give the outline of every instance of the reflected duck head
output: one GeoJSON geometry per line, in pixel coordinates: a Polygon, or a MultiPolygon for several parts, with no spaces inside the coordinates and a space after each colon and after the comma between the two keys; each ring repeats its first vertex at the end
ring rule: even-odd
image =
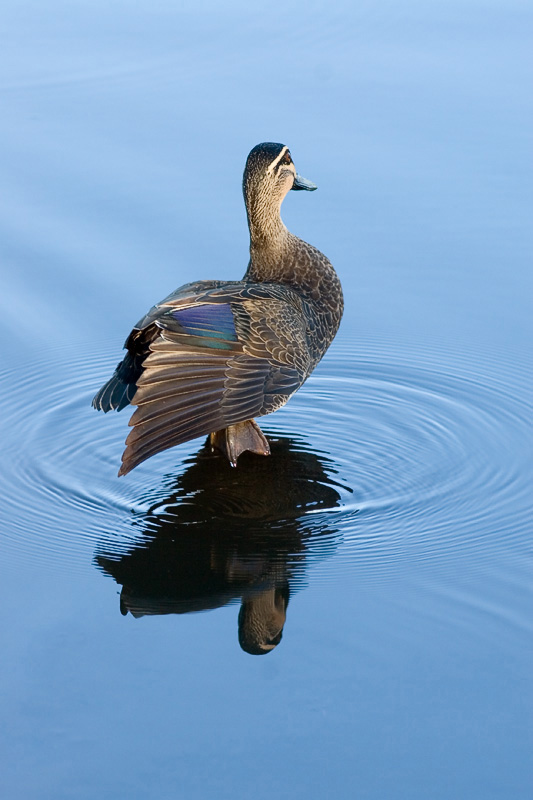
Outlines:
{"type": "Polygon", "coordinates": [[[239,643],[243,651],[253,655],[263,655],[274,650],[281,640],[286,617],[286,611],[289,599],[289,586],[287,582],[284,586],[271,587],[267,590],[252,596],[244,595],[238,617],[238,631],[239,643]]]}

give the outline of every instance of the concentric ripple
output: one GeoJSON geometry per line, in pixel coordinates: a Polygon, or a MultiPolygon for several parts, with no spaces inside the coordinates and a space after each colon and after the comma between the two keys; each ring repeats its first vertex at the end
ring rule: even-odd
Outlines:
{"type": "MultiPolygon", "coordinates": [[[[389,342],[337,343],[315,375],[282,411],[263,421],[270,436],[297,438],[296,450],[313,454],[334,490],[335,502],[306,502],[294,512],[307,539],[308,561],[316,538],[316,558],[323,550],[318,534],[326,528],[336,540],[335,556],[326,548],[330,566],[320,571],[320,580],[328,580],[341,570],[356,570],[359,578],[377,579],[400,564],[439,560],[442,569],[458,563],[469,549],[478,548],[484,562],[497,560],[503,546],[508,557],[521,558],[531,521],[531,412],[525,399],[532,382],[523,365],[510,366],[497,359],[450,355],[449,350],[401,346],[389,342]]],[[[2,394],[3,445],[4,501],[2,505],[2,539],[9,558],[32,559],[85,568],[97,549],[119,553],[130,548],[142,533],[138,520],[164,503],[169,480],[186,473],[202,442],[193,441],[155,457],[126,478],[116,478],[127,427],[128,413],[101,415],[90,409],[90,399],[116,363],[97,352],[83,357],[66,347],[35,362],[4,373],[1,378],[10,391],[2,394]]],[[[242,496],[224,492],[225,510],[212,512],[239,516],[239,503],[247,514],[242,496]]],[[[270,521],[274,530],[279,528],[275,513],[270,521]]],[[[280,514],[287,519],[286,504],[280,514]]]]}
{"type": "Polygon", "coordinates": [[[463,559],[466,551],[474,547],[486,560],[502,552],[521,560],[527,547],[526,534],[531,530],[532,508],[531,478],[532,460],[531,411],[523,385],[528,377],[524,368],[518,370],[518,382],[491,374],[489,363],[481,364],[479,358],[458,360],[441,367],[436,352],[422,354],[388,345],[372,346],[364,343],[364,358],[358,357],[350,343],[336,350],[337,363],[328,365],[328,375],[318,375],[307,393],[294,399],[300,419],[306,419],[319,404],[324,426],[313,439],[323,445],[328,439],[342,472],[353,489],[353,502],[343,516],[344,552],[334,568],[364,564],[364,569],[386,573],[391,561],[438,559],[440,566],[463,559]]]}

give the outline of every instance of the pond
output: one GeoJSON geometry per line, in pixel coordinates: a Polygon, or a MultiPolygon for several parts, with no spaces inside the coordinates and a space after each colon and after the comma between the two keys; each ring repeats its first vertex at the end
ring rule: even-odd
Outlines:
{"type": "Polygon", "coordinates": [[[532,454],[531,101],[530,10],[519,0],[502,5],[476,0],[442,6],[420,3],[275,3],[259,10],[240,2],[183,9],[177,4],[67,3],[8,2],[3,12],[0,235],[2,349],[0,409],[2,657],[2,796],[29,798],[225,798],[287,796],[298,798],[530,798],[532,781],[532,454]],[[240,186],[246,154],[259,141],[286,142],[299,172],[319,186],[317,193],[288,193],[282,215],[290,230],[321,249],[334,263],[345,290],[345,316],[334,343],[310,379],[282,410],[260,421],[273,447],[269,459],[245,453],[235,470],[199,438],[154,456],[125,477],[117,478],[129,414],[96,414],[90,400],[118,363],[124,338],[149,307],[182,283],[202,278],[241,279],[247,265],[248,234],[240,186]]]}

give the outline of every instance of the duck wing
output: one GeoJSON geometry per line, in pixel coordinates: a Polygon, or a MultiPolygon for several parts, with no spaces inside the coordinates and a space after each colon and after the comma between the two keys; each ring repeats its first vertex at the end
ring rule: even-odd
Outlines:
{"type": "Polygon", "coordinates": [[[131,403],[137,407],[129,422],[133,429],[127,439],[120,474],[125,474],[152,455],[186,441],[271,412],[282,406],[306,379],[311,367],[303,300],[292,290],[284,286],[240,283],[221,284],[200,292],[174,294],[150,311],[129,336],[134,339],[140,336],[148,349],[131,403]]]}
{"type": "MultiPolygon", "coordinates": [[[[106,413],[112,410],[120,411],[130,404],[137,389],[137,381],[142,373],[143,363],[150,351],[149,346],[151,341],[157,334],[157,330],[153,324],[162,314],[167,306],[180,301],[197,297],[204,293],[222,286],[230,287],[226,281],[198,281],[183,285],[169,295],[162,301],[154,306],[150,310],[134,327],[123,346],[127,351],[124,358],[117,366],[112,376],[95,395],[92,401],[93,407],[106,413]]],[[[242,285],[242,281],[238,283],[231,286],[242,285]]]]}

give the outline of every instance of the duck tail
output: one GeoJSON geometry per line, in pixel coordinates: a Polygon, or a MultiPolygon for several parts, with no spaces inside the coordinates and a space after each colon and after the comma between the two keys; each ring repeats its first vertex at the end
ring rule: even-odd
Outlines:
{"type": "Polygon", "coordinates": [[[129,353],[123,361],[119,363],[113,375],[102,387],[93,398],[92,405],[95,409],[103,411],[105,413],[111,410],[121,410],[131,403],[137,389],[135,378],[132,375],[132,364],[128,363],[128,359],[133,362],[129,353]]]}

